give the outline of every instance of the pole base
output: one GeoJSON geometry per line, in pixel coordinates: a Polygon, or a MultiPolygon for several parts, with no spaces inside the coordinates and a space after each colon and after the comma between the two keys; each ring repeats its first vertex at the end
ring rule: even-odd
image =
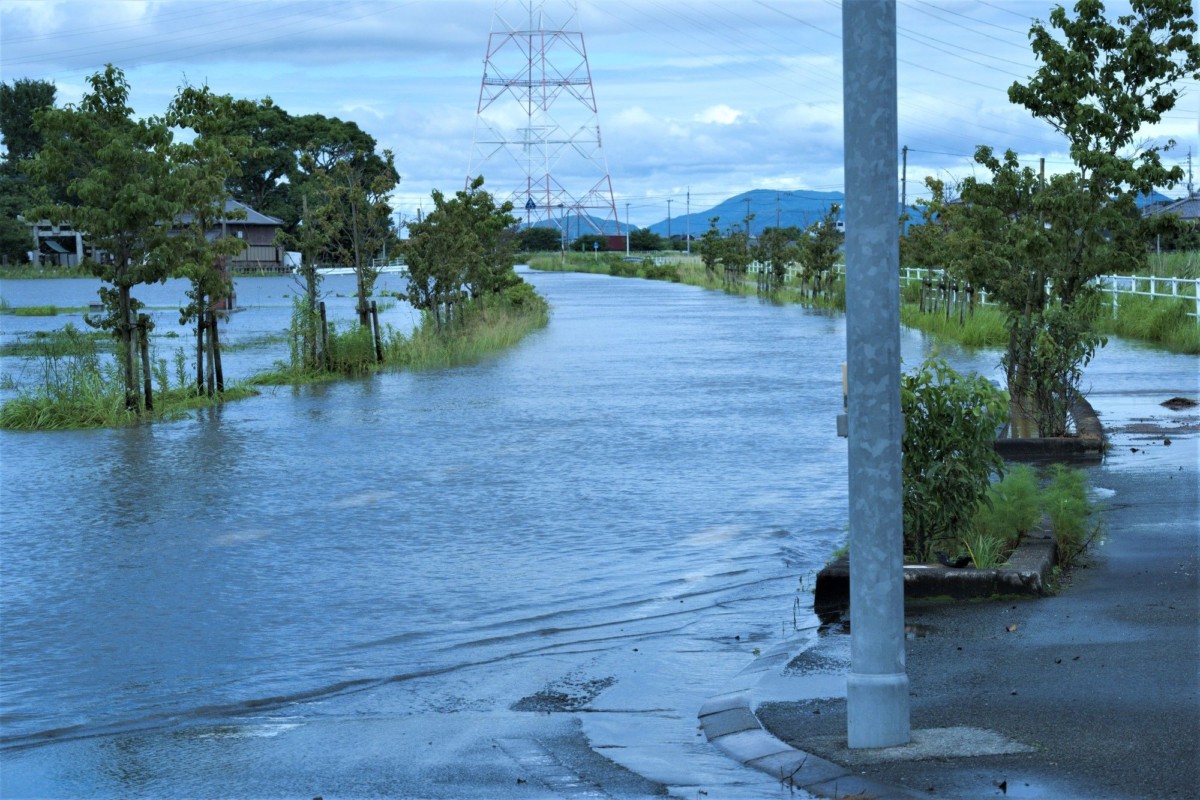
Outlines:
{"type": "Polygon", "coordinates": [[[851,749],[892,747],[908,744],[910,740],[910,726],[909,681],[906,673],[884,674],[858,674],[851,672],[847,680],[847,723],[848,745],[851,749]]]}

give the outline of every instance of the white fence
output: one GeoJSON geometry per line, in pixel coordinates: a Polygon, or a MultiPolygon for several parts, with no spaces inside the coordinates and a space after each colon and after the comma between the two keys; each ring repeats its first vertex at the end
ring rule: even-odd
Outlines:
{"type": "MultiPolygon", "coordinates": [[[[1192,302],[1196,308],[1187,314],[1200,322],[1200,279],[1146,276],[1102,275],[1089,282],[1111,297],[1112,314],[1115,318],[1119,305],[1119,295],[1145,296],[1154,299],[1172,299],[1192,302]]],[[[942,269],[901,268],[901,284],[905,285],[929,277],[937,280],[945,273],[942,269]]],[[[986,292],[980,290],[978,302],[988,304],[986,292]]],[[[839,271],[845,268],[839,264],[839,271]]]]}

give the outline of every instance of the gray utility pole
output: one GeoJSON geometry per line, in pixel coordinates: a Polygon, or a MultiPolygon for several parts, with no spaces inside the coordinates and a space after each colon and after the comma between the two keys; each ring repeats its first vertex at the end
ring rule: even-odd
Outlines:
{"type": "Polygon", "coordinates": [[[626,256],[629,257],[630,253],[630,243],[629,239],[631,230],[629,220],[629,211],[630,203],[626,202],[626,244],[626,256]]]}
{"type": "Polygon", "coordinates": [[[901,236],[906,235],[907,223],[907,210],[906,197],[907,175],[907,157],[908,147],[906,144],[902,149],[902,168],[901,191],[901,213],[904,217],[901,223],[901,236]]]}
{"type": "Polygon", "coordinates": [[[672,199],[668,197],[667,201],[668,211],[667,215],[668,239],[668,245],[671,240],[671,207],[672,199]]]}
{"type": "MultiPolygon", "coordinates": [[[[686,213],[685,217],[686,237],[686,253],[690,256],[690,186],[687,191],[686,202],[686,213]]],[[[1189,152],[1189,160],[1190,158],[1190,150],[1189,152]]]]}
{"type": "Polygon", "coordinates": [[[907,744],[910,737],[909,682],[905,666],[900,395],[899,260],[895,202],[897,195],[897,149],[896,0],[850,0],[842,4],[846,213],[846,303],[848,388],[851,662],[847,685],[847,731],[849,748],[878,748],[907,744]]]}

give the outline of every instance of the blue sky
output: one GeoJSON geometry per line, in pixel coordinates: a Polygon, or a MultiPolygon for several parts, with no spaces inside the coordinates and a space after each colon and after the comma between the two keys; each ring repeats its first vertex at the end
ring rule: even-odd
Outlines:
{"type": "MultiPolygon", "coordinates": [[[[497,195],[521,178],[509,159],[472,164],[483,69],[490,34],[524,26],[525,6],[517,0],[94,0],[0,0],[0,79],[39,78],[56,82],[60,104],[79,101],[87,76],[110,61],[124,69],[133,89],[132,104],[139,115],[161,114],[181,83],[208,83],[216,92],[251,98],[269,97],[292,114],[317,113],[354,120],[394,154],[402,180],[395,199],[398,212],[411,216],[429,205],[429,191],[460,189],[468,170],[482,173],[497,195]]],[[[683,211],[689,190],[693,213],[746,190],[842,189],[841,12],[837,0],[545,0],[543,11],[551,26],[584,35],[605,160],[621,217],[627,202],[633,225],[650,224],[683,211]]],[[[1006,87],[1037,69],[1026,38],[1031,18],[1049,18],[1050,2],[898,0],[899,144],[908,146],[908,198],[921,194],[924,175],[936,175],[951,181],[974,174],[970,156],[978,143],[1015,150],[1031,163],[1045,156],[1049,172],[1070,168],[1061,137],[1007,100],[1006,87]]],[[[1200,185],[1200,86],[1191,80],[1181,103],[1162,124],[1144,132],[1145,142],[1178,141],[1166,161],[1185,164],[1189,147],[1200,185]]],[[[1108,3],[1110,17],[1128,10],[1128,2],[1108,3]]],[[[570,103],[560,97],[555,108],[569,116],[570,103]]],[[[571,167],[563,166],[564,183],[572,179],[571,167]]]]}

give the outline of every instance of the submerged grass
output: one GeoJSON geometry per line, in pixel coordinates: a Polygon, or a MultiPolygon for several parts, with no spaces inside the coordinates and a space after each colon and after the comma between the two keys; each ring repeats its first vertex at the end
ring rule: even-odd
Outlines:
{"type": "Polygon", "coordinates": [[[1189,316],[1189,313],[1197,313],[1197,305],[1194,299],[1153,298],[1136,295],[1119,295],[1115,318],[1110,304],[1103,304],[1096,317],[1096,328],[1100,333],[1138,340],[1156,345],[1177,353],[1200,355],[1200,318],[1189,316]]]}
{"type": "Polygon", "coordinates": [[[273,370],[257,374],[250,381],[256,385],[279,385],[327,382],[350,376],[366,375],[382,369],[424,370],[473,364],[513,346],[530,333],[544,327],[549,322],[549,305],[527,285],[504,296],[494,296],[471,306],[452,323],[438,327],[430,315],[424,317],[420,326],[408,338],[388,327],[382,334],[384,355],[383,365],[377,362],[370,330],[357,325],[331,332],[330,345],[331,369],[304,369],[295,357],[290,363],[278,362],[273,370]]]}
{"type": "Polygon", "coordinates": [[[67,325],[63,330],[35,338],[23,355],[36,359],[39,376],[32,384],[18,384],[6,375],[5,384],[16,389],[18,395],[0,406],[0,428],[16,430],[54,430],[128,426],[141,421],[175,419],[190,410],[256,394],[250,387],[234,386],[218,397],[199,396],[181,375],[173,386],[168,376],[165,359],[153,371],[158,383],[153,410],[139,414],[126,408],[123,386],[114,363],[103,357],[105,343],[111,351],[111,340],[67,325]]]}

